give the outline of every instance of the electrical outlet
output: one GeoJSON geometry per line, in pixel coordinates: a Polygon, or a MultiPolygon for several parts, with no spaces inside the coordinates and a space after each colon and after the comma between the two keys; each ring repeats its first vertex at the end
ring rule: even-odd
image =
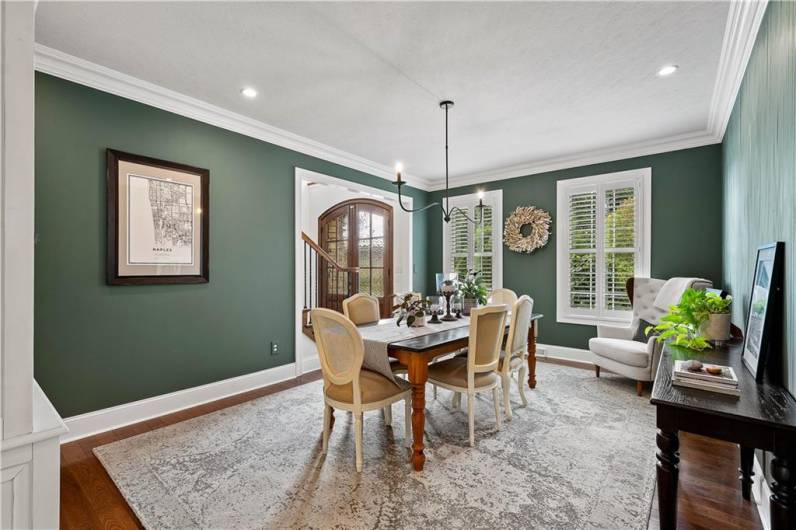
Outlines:
{"type": "Polygon", "coordinates": [[[278,355],[279,351],[279,346],[277,341],[271,341],[271,355],[273,356],[278,355]]]}

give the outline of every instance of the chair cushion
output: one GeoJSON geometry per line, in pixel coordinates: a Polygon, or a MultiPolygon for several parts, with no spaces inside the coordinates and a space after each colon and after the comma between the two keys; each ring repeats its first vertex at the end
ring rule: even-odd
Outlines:
{"type": "MultiPolygon", "coordinates": [[[[360,379],[361,401],[363,404],[381,401],[397,395],[411,388],[408,382],[401,379],[395,379],[392,382],[381,374],[363,369],[360,373],[360,379]]],[[[326,394],[329,398],[342,403],[353,403],[353,384],[349,383],[344,385],[329,385],[326,389],[326,394]]]]}
{"type": "Polygon", "coordinates": [[[605,338],[593,338],[589,340],[589,348],[591,352],[599,356],[607,358],[626,365],[638,367],[645,367],[649,366],[650,359],[647,344],[629,340],[605,338]]]}
{"type": "MultiPolygon", "coordinates": [[[[467,387],[467,357],[454,357],[454,358],[442,361],[429,366],[428,370],[429,382],[438,382],[454,386],[467,387]]],[[[474,374],[474,383],[475,387],[488,386],[496,381],[496,376],[495,372],[483,372],[474,374]]]]}
{"type": "Polygon", "coordinates": [[[646,344],[648,341],[649,337],[654,336],[659,334],[660,332],[653,330],[655,329],[650,330],[649,336],[645,333],[647,328],[655,325],[643,319],[638,319],[638,325],[634,333],[632,340],[646,344]]]}

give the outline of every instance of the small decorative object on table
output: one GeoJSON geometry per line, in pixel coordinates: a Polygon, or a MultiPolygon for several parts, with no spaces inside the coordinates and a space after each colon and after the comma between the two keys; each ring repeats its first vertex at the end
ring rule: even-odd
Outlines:
{"type": "Polygon", "coordinates": [[[480,304],[486,304],[488,291],[479,272],[470,271],[464,281],[460,283],[459,288],[460,293],[463,299],[463,314],[469,317],[471,309],[476,307],[480,304]]]}
{"type": "Polygon", "coordinates": [[[726,366],[704,364],[696,360],[676,360],[674,364],[672,383],[674,385],[720,393],[739,397],[738,379],[732,367],[726,366]]]}
{"type": "Polygon", "coordinates": [[[438,317],[439,309],[439,297],[428,297],[426,300],[427,314],[430,314],[432,316],[428,322],[432,324],[438,324],[441,322],[438,317]]]}
{"type": "Polygon", "coordinates": [[[405,318],[408,327],[420,327],[425,325],[425,316],[426,307],[425,303],[422,299],[417,297],[412,293],[407,293],[401,297],[401,303],[393,306],[394,315],[398,316],[396,324],[398,327],[405,318]]]}
{"type": "Polygon", "coordinates": [[[444,280],[442,284],[440,289],[442,294],[445,298],[446,302],[446,314],[442,317],[441,321],[455,321],[456,317],[451,314],[451,297],[455,295],[458,290],[456,283],[452,280],[444,280]]]}

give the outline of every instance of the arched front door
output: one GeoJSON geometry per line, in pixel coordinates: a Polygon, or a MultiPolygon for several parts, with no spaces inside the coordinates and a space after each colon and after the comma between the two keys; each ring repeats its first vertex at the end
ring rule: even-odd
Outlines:
{"type": "Polygon", "coordinates": [[[349,286],[348,275],[335,272],[334,267],[324,262],[319,273],[319,302],[322,307],[340,309],[343,298],[355,293],[368,293],[380,298],[382,318],[390,315],[393,301],[393,278],[392,274],[393,260],[393,236],[392,207],[379,201],[368,199],[354,199],[335,204],[319,217],[319,244],[326,251],[343,267],[358,267],[360,272],[353,275],[353,283],[349,286]]]}

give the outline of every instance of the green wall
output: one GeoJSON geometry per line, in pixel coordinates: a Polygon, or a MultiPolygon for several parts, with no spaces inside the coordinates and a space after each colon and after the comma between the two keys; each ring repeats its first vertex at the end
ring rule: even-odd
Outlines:
{"type": "MultiPolygon", "coordinates": [[[[722,279],[721,145],[708,146],[496,181],[484,185],[456,188],[450,195],[473,193],[478,189],[503,189],[503,214],[505,219],[517,206],[533,205],[549,211],[554,219],[548,245],[530,255],[514,253],[503,247],[503,285],[520,293],[528,293],[535,301],[535,311],[546,315],[540,325],[540,343],[586,349],[589,338],[597,336],[594,326],[556,323],[556,181],[645,167],[652,167],[652,220],[651,273],[653,277],[694,276],[707,278],[720,286],[722,279]]],[[[429,273],[442,270],[442,221],[435,216],[429,219],[429,273]]],[[[430,200],[439,201],[443,193],[435,191],[430,200]]]]}
{"type": "Polygon", "coordinates": [[[724,138],[724,274],[728,285],[738,296],[733,315],[734,322],[745,324],[757,246],[776,241],[785,241],[785,291],[786,295],[783,368],[785,384],[793,394],[796,390],[796,344],[791,335],[796,328],[796,297],[793,292],[796,281],[796,209],[796,70],[796,2],[769,2],[724,138]]]}
{"type": "MultiPolygon", "coordinates": [[[[228,378],[292,362],[294,347],[294,264],[293,251],[294,201],[294,170],[296,166],[386,190],[393,188],[383,179],[40,73],[36,77],[36,146],[35,377],[64,417],[228,378]],[[105,151],[107,147],[210,169],[210,283],[198,285],[152,286],[108,286],[105,282],[105,151]],[[273,339],[279,341],[281,354],[271,357],[268,346],[273,339]]],[[[426,278],[426,216],[415,217],[413,254],[417,282],[426,278]]],[[[428,193],[410,189],[416,205],[424,204],[428,193]]]]}

